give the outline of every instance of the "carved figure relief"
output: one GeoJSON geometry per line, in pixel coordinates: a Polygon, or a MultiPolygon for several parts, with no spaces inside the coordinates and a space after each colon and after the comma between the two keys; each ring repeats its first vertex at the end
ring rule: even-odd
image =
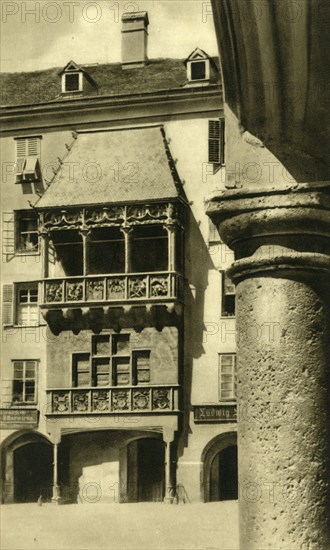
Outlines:
{"type": "Polygon", "coordinates": [[[82,300],[83,296],[83,284],[82,282],[79,282],[75,283],[67,283],[66,290],[66,297],[68,301],[77,301],[82,300]]]}
{"type": "Polygon", "coordinates": [[[88,411],[88,393],[86,392],[81,392],[77,394],[74,394],[73,399],[73,410],[76,412],[84,412],[88,411]]]}
{"type": "Polygon", "coordinates": [[[62,394],[64,393],[54,393],[53,395],[53,399],[52,408],[53,412],[63,413],[69,411],[69,395],[68,393],[62,394]]]}
{"type": "Polygon", "coordinates": [[[112,405],[114,410],[128,410],[129,408],[129,392],[124,390],[120,391],[113,391],[112,396],[112,405]]]}
{"type": "Polygon", "coordinates": [[[153,409],[162,409],[160,410],[169,409],[170,407],[169,390],[167,389],[158,389],[153,391],[153,409]]]}
{"type": "Polygon", "coordinates": [[[146,297],[146,279],[139,278],[129,279],[129,298],[139,298],[146,297]]]}

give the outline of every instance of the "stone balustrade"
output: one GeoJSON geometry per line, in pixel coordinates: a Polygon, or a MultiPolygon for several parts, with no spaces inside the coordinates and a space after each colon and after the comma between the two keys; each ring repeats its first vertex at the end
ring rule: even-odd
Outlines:
{"type": "Polygon", "coordinates": [[[160,385],[154,386],[144,386],[103,387],[70,388],[68,389],[53,389],[47,390],[48,402],[46,416],[53,415],[73,415],[96,414],[141,413],[149,413],[158,414],[179,412],[179,386],[175,385],[167,386],[160,385]]]}
{"type": "Polygon", "coordinates": [[[42,293],[42,305],[52,306],[67,305],[75,305],[78,303],[96,303],[119,302],[127,301],[132,302],[150,301],[154,302],[183,299],[183,278],[175,272],[156,272],[152,274],[148,273],[109,275],[84,276],[50,279],[46,279],[42,281],[43,292],[42,293]]]}

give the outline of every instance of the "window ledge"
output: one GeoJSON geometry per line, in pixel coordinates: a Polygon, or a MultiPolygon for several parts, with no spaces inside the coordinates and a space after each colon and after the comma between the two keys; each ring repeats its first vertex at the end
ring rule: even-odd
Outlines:
{"type": "Polygon", "coordinates": [[[222,314],[220,318],[221,319],[235,319],[236,317],[235,313],[234,315],[226,315],[222,314]]]}
{"type": "Polygon", "coordinates": [[[70,90],[66,90],[61,92],[61,96],[66,96],[74,94],[82,94],[83,90],[74,90],[68,91],[70,90]]]}
{"type": "Polygon", "coordinates": [[[37,324],[32,324],[34,325],[26,324],[17,324],[5,325],[15,328],[36,328],[40,326],[44,326],[39,323],[37,324]]]}
{"type": "Polygon", "coordinates": [[[33,410],[37,409],[38,405],[37,403],[13,403],[8,407],[6,407],[10,410],[11,409],[26,409],[33,410]]]}
{"type": "Polygon", "coordinates": [[[33,251],[31,252],[15,252],[15,257],[28,256],[40,256],[41,254],[41,252],[39,251],[37,252],[33,251]]]}
{"type": "Polygon", "coordinates": [[[25,185],[32,184],[41,183],[41,180],[38,178],[34,179],[22,179],[19,181],[15,181],[15,185],[25,185]]]}

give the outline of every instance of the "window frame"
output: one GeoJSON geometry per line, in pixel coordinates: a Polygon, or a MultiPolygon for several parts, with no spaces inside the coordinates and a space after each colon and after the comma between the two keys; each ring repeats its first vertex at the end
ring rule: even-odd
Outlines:
{"type": "Polygon", "coordinates": [[[218,230],[217,227],[209,217],[208,219],[208,241],[209,245],[222,243],[222,241],[218,230]]]}
{"type": "Polygon", "coordinates": [[[197,58],[195,59],[189,60],[187,63],[187,77],[189,82],[193,83],[197,83],[208,82],[210,79],[210,60],[206,58],[197,58]],[[205,77],[196,79],[192,77],[192,65],[198,63],[204,63],[205,71],[205,77]]]}
{"type": "Polygon", "coordinates": [[[14,221],[15,233],[14,237],[15,247],[15,256],[23,256],[40,255],[40,240],[38,230],[38,215],[36,215],[36,231],[28,231],[24,232],[20,230],[20,225],[23,220],[27,220],[30,218],[26,217],[29,214],[35,215],[34,210],[15,210],[14,213],[14,221]],[[29,234],[37,234],[37,243],[36,247],[30,250],[26,249],[21,249],[19,244],[20,240],[20,236],[24,233],[29,234]]]}
{"type": "Polygon", "coordinates": [[[131,340],[132,333],[128,332],[121,332],[117,334],[115,333],[101,334],[92,336],[91,341],[90,351],[81,351],[71,353],[71,375],[72,387],[76,388],[93,387],[91,388],[105,387],[127,387],[134,386],[141,387],[151,385],[151,349],[139,348],[135,348],[131,340]],[[88,357],[88,361],[89,385],[78,385],[77,359],[83,356],[88,357]],[[108,361],[108,376],[109,384],[97,386],[97,380],[98,376],[97,369],[97,365],[98,361],[108,361]],[[129,351],[121,352],[123,351],[116,352],[116,348],[114,340],[118,336],[129,336],[128,341],[129,351]],[[104,341],[108,337],[109,341],[109,351],[107,354],[97,353],[97,339],[104,341]],[[138,369],[137,364],[137,358],[139,354],[148,354],[149,366],[138,369]],[[144,382],[138,382],[138,370],[148,370],[149,374],[149,380],[144,382]],[[118,382],[118,374],[125,374],[127,371],[129,380],[127,384],[122,384],[118,382]],[[127,369],[117,370],[117,366],[127,364],[127,369]]]}
{"type": "Polygon", "coordinates": [[[37,405],[38,401],[38,371],[39,359],[12,359],[12,397],[11,402],[13,406],[37,405]],[[14,401],[14,385],[16,380],[22,382],[23,388],[23,397],[22,401],[14,401]],[[26,383],[32,380],[34,381],[34,398],[30,401],[26,400],[26,383]],[[15,377],[15,363],[19,362],[23,363],[23,375],[22,380],[15,377]],[[27,363],[34,363],[34,378],[27,378],[26,373],[27,367],[27,363]]]}
{"type": "Polygon", "coordinates": [[[236,353],[218,353],[218,395],[220,403],[224,402],[228,403],[229,402],[237,402],[237,357],[236,353]],[[230,397],[222,397],[222,391],[229,391],[227,390],[222,390],[222,376],[229,373],[223,373],[222,370],[223,366],[229,366],[227,365],[222,365],[222,358],[227,358],[231,356],[232,362],[231,366],[232,370],[230,374],[232,378],[232,382],[231,395],[230,397]]]}
{"type": "Polygon", "coordinates": [[[75,94],[79,93],[83,91],[83,75],[82,71],[75,69],[70,69],[63,72],[62,77],[62,94],[75,94]],[[69,75],[78,75],[78,89],[72,90],[67,90],[66,85],[66,76],[69,75]]]}
{"type": "Polygon", "coordinates": [[[224,317],[231,318],[235,318],[236,314],[236,295],[235,286],[234,284],[230,282],[228,286],[230,286],[234,288],[233,292],[228,292],[227,289],[227,282],[229,278],[225,270],[221,270],[223,271],[220,271],[222,279],[221,284],[222,289],[221,302],[221,316],[224,317]],[[229,313],[227,308],[226,305],[226,298],[229,297],[231,298],[234,297],[234,311],[233,313],[229,313]]]}
{"type": "Polygon", "coordinates": [[[15,326],[22,327],[32,327],[39,326],[40,322],[39,301],[39,288],[38,283],[30,282],[25,282],[23,283],[15,283],[15,293],[14,312],[15,326]],[[20,302],[20,292],[26,290],[28,294],[28,298],[31,298],[31,290],[37,290],[37,301],[31,301],[30,299],[26,302],[20,302]],[[28,323],[24,323],[19,319],[20,315],[20,307],[23,307],[24,303],[28,308],[28,323]],[[34,324],[31,320],[31,310],[35,306],[37,315],[36,314],[37,319],[34,324]]]}

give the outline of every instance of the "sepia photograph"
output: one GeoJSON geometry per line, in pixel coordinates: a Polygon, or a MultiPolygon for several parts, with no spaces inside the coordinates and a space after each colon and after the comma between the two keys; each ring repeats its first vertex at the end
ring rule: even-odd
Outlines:
{"type": "Polygon", "coordinates": [[[330,550],[330,73],[330,0],[1,0],[0,120],[1,206],[0,512],[1,550],[330,550]]]}

